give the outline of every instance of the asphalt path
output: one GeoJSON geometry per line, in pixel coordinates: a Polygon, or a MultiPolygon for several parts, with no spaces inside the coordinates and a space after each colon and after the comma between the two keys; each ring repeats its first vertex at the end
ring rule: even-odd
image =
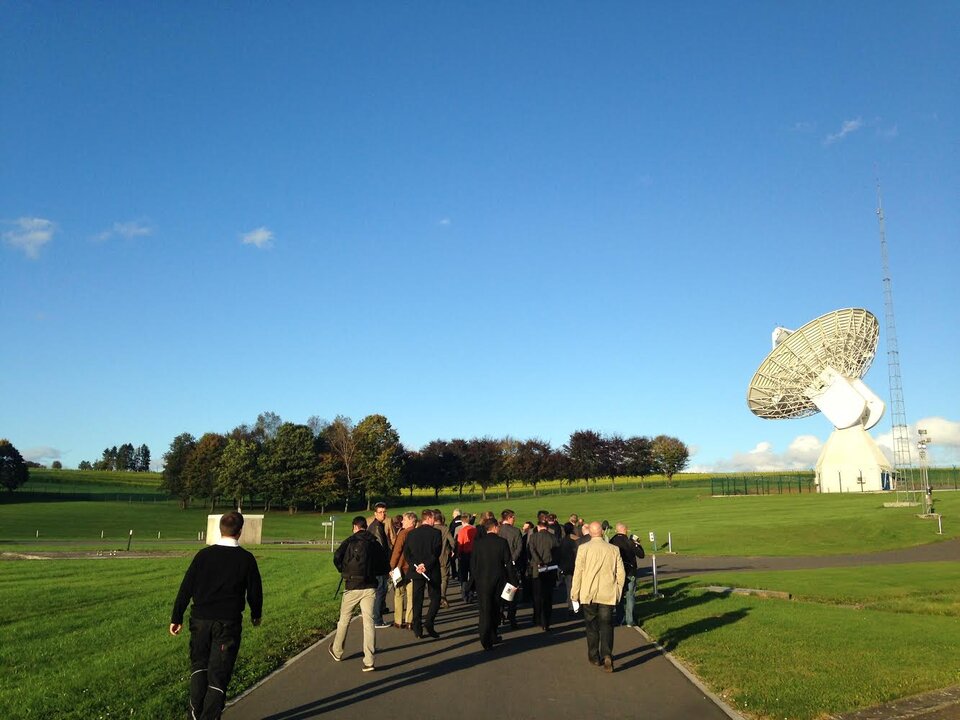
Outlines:
{"type": "Polygon", "coordinates": [[[457,602],[439,613],[436,627],[441,639],[416,639],[411,631],[392,628],[377,630],[376,672],[362,673],[361,626],[358,620],[351,623],[341,663],[333,661],[327,650],[332,638],[321,641],[230,706],[223,716],[227,720],[304,720],[328,716],[346,719],[379,717],[472,718],[507,715],[532,720],[568,717],[726,720],[730,717],[634,628],[616,627],[614,642],[614,674],[607,673],[588,662],[582,621],[559,602],[555,607],[552,627],[548,633],[532,625],[529,606],[520,606],[518,630],[502,629],[503,642],[486,652],[479,644],[476,607],[457,602]]]}

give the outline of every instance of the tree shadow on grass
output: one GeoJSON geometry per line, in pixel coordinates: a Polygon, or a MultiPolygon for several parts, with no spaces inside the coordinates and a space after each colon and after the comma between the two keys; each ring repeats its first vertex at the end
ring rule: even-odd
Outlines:
{"type": "MultiPolygon", "coordinates": [[[[666,616],[692,608],[699,607],[724,598],[723,594],[701,591],[694,581],[674,582],[664,589],[663,596],[658,598],[650,596],[637,602],[636,617],[640,626],[655,618],[666,616]]],[[[657,640],[666,652],[671,652],[684,641],[696,635],[709,632],[742,619],[749,613],[749,609],[740,609],[715,615],[667,630],[657,640]]]]}
{"type": "Polygon", "coordinates": [[[684,641],[694,636],[713,631],[719,628],[739,621],[749,614],[749,610],[744,608],[694,621],[667,631],[658,639],[665,652],[672,652],[684,641]]]}

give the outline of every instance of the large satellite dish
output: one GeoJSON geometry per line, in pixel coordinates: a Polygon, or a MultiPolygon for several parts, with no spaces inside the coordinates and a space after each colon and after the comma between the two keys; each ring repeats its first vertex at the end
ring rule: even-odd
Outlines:
{"type": "Polygon", "coordinates": [[[754,375],[748,387],[747,402],[751,411],[761,418],[772,419],[802,418],[822,412],[837,429],[825,446],[817,465],[821,490],[833,488],[832,476],[836,473],[840,490],[884,489],[889,487],[889,463],[866,432],[880,421],[884,411],[884,402],[861,381],[875,357],[879,336],[879,323],[873,314],[863,308],[847,308],[828,313],[807,323],[795,332],[778,326],[773,332],[773,348],[754,375]],[[855,473],[855,480],[848,478],[847,488],[843,488],[843,474],[855,473]],[[876,483],[861,482],[865,474],[876,475],[876,483]]]}

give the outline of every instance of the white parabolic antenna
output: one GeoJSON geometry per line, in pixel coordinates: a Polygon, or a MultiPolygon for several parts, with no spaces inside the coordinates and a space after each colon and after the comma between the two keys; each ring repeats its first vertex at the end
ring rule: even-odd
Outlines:
{"type": "Polygon", "coordinates": [[[836,428],[826,443],[817,463],[818,486],[821,492],[865,491],[890,489],[892,467],[867,431],[880,421],[885,407],[883,401],[866,386],[862,379],[875,357],[879,336],[879,323],[873,314],[862,308],[847,308],[828,313],[809,322],[795,332],[778,326],[773,333],[773,349],[754,374],[747,392],[747,404],[755,415],[768,419],[803,418],[821,411],[836,428]]]}

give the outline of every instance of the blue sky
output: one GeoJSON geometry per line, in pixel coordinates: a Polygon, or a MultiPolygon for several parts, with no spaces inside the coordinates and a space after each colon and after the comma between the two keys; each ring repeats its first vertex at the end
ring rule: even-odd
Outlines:
{"type": "MultiPolygon", "coordinates": [[[[71,467],[123,442],[148,443],[156,461],[179,432],[227,431],[267,410],[293,421],[384,413],[410,448],[438,438],[490,436],[540,437],[560,446],[575,429],[679,437],[693,447],[698,469],[811,467],[831,428],[822,415],[794,422],[758,420],[745,406],[746,385],[767,352],[773,326],[795,327],[838,307],[863,306],[884,320],[874,176],[882,179],[907,417],[930,428],[934,463],[960,463],[960,289],[960,64],[958,3],[564,3],[36,3],[0,5],[0,316],[6,341],[0,357],[0,429],[26,456],[71,467]]],[[[888,398],[884,332],[867,384],[888,398]]]]}

